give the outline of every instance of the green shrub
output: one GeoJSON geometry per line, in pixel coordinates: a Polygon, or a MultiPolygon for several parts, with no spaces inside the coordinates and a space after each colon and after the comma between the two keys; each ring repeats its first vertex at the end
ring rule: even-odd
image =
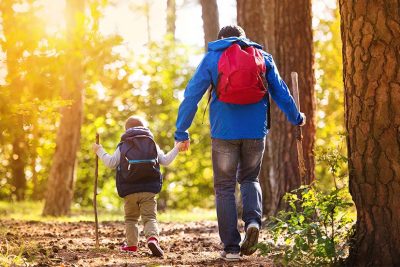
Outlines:
{"type": "Polygon", "coordinates": [[[347,241],[350,235],[352,222],[351,218],[347,215],[346,210],[353,204],[348,202],[345,196],[345,189],[337,189],[333,190],[327,194],[322,193],[310,186],[306,186],[285,195],[285,199],[289,208],[285,211],[280,211],[276,217],[273,217],[267,228],[268,233],[271,235],[273,242],[265,243],[261,243],[257,246],[263,254],[272,257],[276,263],[285,265],[296,266],[313,265],[313,266],[336,265],[346,256],[347,250],[347,241]]]}
{"type": "Polygon", "coordinates": [[[266,228],[269,236],[271,237],[268,242],[258,244],[257,246],[263,255],[273,258],[277,264],[287,266],[303,266],[307,265],[316,266],[338,266],[347,255],[349,239],[352,233],[352,229],[354,213],[354,209],[346,185],[339,188],[337,180],[341,175],[338,169],[341,164],[348,160],[343,156],[339,156],[338,151],[325,151],[319,159],[324,161],[328,165],[335,185],[334,189],[321,191],[316,184],[301,187],[285,195],[284,199],[287,205],[286,209],[279,212],[277,216],[271,218],[266,228]]]}

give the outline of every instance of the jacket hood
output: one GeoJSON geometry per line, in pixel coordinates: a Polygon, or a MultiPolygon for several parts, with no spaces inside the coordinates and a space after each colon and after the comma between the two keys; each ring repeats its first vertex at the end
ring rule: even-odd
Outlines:
{"type": "Polygon", "coordinates": [[[253,42],[246,38],[242,37],[230,37],[228,38],[220,39],[215,41],[209,42],[208,45],[208,51],[213,51],[224,50],[230,46],[234,43],[238,43],[239,45],[243,45],[252,46],[260,49],[264,48],[262,46],[254,42],[253,42]]]}
{"type": "Polygon", "coordinates": [[[126,132],[122,135],[121,140],[122,141],[123,141],[130,138],[135,136],[142,135],[148,136],[152,138],[153,138],[153,135],[149,129],[145,127],[140,126],[138,127],[133,127],[126,130],[126,132]]]}

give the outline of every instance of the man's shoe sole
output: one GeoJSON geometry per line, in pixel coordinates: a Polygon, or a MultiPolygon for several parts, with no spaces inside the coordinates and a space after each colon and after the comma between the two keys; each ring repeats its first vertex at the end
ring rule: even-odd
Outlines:
{"type": "Polygon", "coordinates": [[[163,257],[164,253],[163,252],[155,243],[149,242],[148,245],[148,247],[151,251],[153,256],[159,257],[163,257]]]}
{"type": "Polygon", "coordinates": [[[249,255],[253,254],[256,250],[257,249],[253,248],[258,242],[259,233],[259,229],[255,227],[251,227],[247,229],[245,239],[241,247],[241,254],[245,255],[249,255]]]}
{"type": "Polygon", "coordinates": [[[223,256],[219,257],[225,261],[232,262],[240,261],[240,258],[232,258],[222,257],[223,256]]]}

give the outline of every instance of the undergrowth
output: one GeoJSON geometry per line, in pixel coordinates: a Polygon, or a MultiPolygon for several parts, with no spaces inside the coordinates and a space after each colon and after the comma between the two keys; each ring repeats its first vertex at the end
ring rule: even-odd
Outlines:
{"type": "Polygon", "coordinates": [[[348,254],[348,250],[349,240],[353,231],[353,218],[351,211],[353,207],[348,191],[347,183],[341,182],[343,186],[339,186],[338,179],[347,178],[344,176],[338,177],[339,168],[347,159],[335,150],[325,151],[317,160],[323,160],[329,167],[335,187],[330,190],[322,191],[318,189],[317,182],[310,185],[301,187],[286,194],[284,198],[286,205],[286,209],[281,211],[275,216],[270,218],[269,222],[266,227],[268,234],[271,238],[268,242],[259,243],[257,247],[263,255],[267,256],[273,259],[276,264],[287,266],[339,266],[348,254]]]}

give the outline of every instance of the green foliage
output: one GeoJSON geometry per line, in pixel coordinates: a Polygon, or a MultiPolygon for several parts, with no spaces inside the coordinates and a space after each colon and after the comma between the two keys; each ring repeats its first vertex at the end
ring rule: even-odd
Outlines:
{"type": "Polygon", "coordinates": [[[346,210],[353,205],[345,197],[345,189],[335,189],[326,194],[318,191],[312,187],[303,187],[285,195],[285,200],[289,206],[288,210],[279,212],[278,216],[273,218],[268,228],[275,243],[264,243],[259,245],[260,250],[265,254],[269,254],[277,262],[286,266],[306,266],[304,265],[319,266],[335,265],[346,256],[348,242],[352,222],[351,218],[346,214],[346,210]]]}
{"type": "MultiPolygon", "coordinates": [[[[337,190],[337,188],[347,187],[348,179],[347,164],[348,162],[347,157],[343,156],[340,148],[334,148],[328,147],[326,148],[322,147],[318,147],[316,151],[316,158],[318,166],[323,166],[326,172],[330,174],[331,182],[337,190]]],[[[326,186],[321,186],[319,183],[317,186],[322,190],[326,189],[326,186]]]]}
{"type": "MultiPolygon", "coordinates": [[[[58,90],[60,68],[57,68],[59,54],[45,53],[55,48],[51,43],[52,37],[46,35],[44,31],[44,21],[40,19],[37,13],[39,6],[30,1],[25,9],[14,8],[19,4],[14,1],[0,1],[0,19],[2,23],[0,43],[0,53],[4,53],[6,59],[1,66],[2,71],[6,68],[7,73],[0,85],[0,131],[1,135],[0,148],[0,182],[2,186],[0,192],[0,198],[10,198],[16,191],[16,183],[13,174],[20,167],[16,164],[17,160],[21,161],[25,172],[22,181],[26,178],[37,185],[36,188],[40,187],[40,167],[46,164],[46,157],[36,161],[39,152],[37,148],[42,146],[52,134],[48,134],[45,129],[54,128],[56,114],[53,110],[63,104],[57,96],[60,91],[58,90]]],[[[32,184],[28,184],[23,190],[27,190],[29,196],[35,189],[32,184]]]]}
{"type": "Polygon", "coordinates": [[[341,260],[345,258],[347,253],[349,239],[351,235],[354,217],[350,210],[353,206],[346,186],[339,187],[338,182],[339,174],[344,177],[348,175],[340,173],[342,166],[348,159],[340,154],[338,150],[326,150],[317,158],[327,166],[336,187],[324,192],[317,189],[319,185],[304,186],[285,195],[284,199],[287,204],[287,210],[280,211],[276,217],[272,217],[267,229],[273,240],[273,242],[259,244],[258,247],[263,254],[271,256],[277,262],[286,266],[302,266],[306,265],[319,266],[334,266],[339,264],[341,260]]]}
{"type": "MultiPolygon", "coordinates": [[[[315,146],[318,154],[322,155],[322,150],[338,149],[341,155],[347,154],[346,146],[343,145],[343,136],[345,131],[344,122],[344,93],[342,73],[342,46],[340,32],[340,17],[337,5],[335,1],[316,1],[320,8],[319,12],[313,13],[314,35],[316,90],[317,104],[317,122],[316,141],[315,146]]],[[[321,161],[316,166],[316,177],[318,177],[320,187],[329,188],[334,186],[330,178],[329,169],[325,162],[321,161]]],[[[339,166],[342,173],[347,172],[347,164],[339,166]]]]}
{"type": "MultiPolygon", "coordinates": [[[[90,206],[92,202],[94,167],[94,155],[91,150],[91,146],[95,139],[95,133],[99,131],[102,145],[111,154],[114,150],[124,129],[124,122],[131,114],[142,115],[148,120],[157,142],[164,151],[169,151],[173,146],[176,115],[186,85],[194,70],[193,65],[189,63],[189,55],[196,55],[200,52],[176,42],[169,36],[162,42],[148,44],[146,52],[139,55],[135,54],[123,44],[120,36],[102,36],[99,31],[99,23],[104,9],[109,3],[105,1],[88,1],[87,10],[78,31],[85,31],[83,40],[75,40],[75,46],[82,55],[83,74],[80,78],[84,85],[84,118],[81,130],[81,144],[78,156],[74,195],[75,202],[81,206],[90,206]]],[[[6,37],[0,39],[1,51],[4,55],[6,64],[0,67],[6,70],[4,80],[0,79],[0,163],[0,199],[15,200],[18,186],[27,199],[43,199],[55,147],[55,140],[60,119],[59,108],[72,103],[61,99],[61,89],[66,86],[65,67],[66,58],[71,52],[66,31],[60,29],[56,34],[48,34],[45,18],[40,17],[40,10],[46,8],[37,1],[33,0],[26,3],[26,8],[15,8],[16,3],[12,1],[2,1],[0,5],[0,33],[6,37]],[[22,175],[19,184],[16,178],[18,169],[22,175]],[[18,159],[21,164],[17,166],[14,159],[18,159]],[[32,31],[25,30],[32,27],[32,31]]],[[[202,116],[198,115],[191,128],[192,147],[189,152],[179,155],[177,160],[169,167],[163,169],[165,183],[159,202],[159,207],[190,208],[196,206],[211,207],[213,200],[212,177],[209,126],[202,123],[202,116]]],[[[99,205],[110,210],[118,210],[121,205],[121,200],[116,193],[114,177],[114,170],[107,169],[100,162],[99,177],[99,205]]],[[[205,105],[205,100],[200,106],[201,111],[205,105]]]]}
{"type": "MultiPolygon", "coordinates": [[[[61,100],[61,88],[67,86],[64,73],[68,47],[66,32],[61,30],[53,35],[46,32],[46,19],[40,16],[40,10],[45,8],[41,2],[33,1],[22,1],[25,8],[20,9],[16,7],[19,3],[12,1],[2,1],[0,5],[0,35],[5,35],[0,40],[0,48],[5,54],[5,65],[0,66],[2,70],[6,69],[6,75],[3,83],[0,76],[0,131],[1,135],[0,148],[0,186],[0,199],[15,199],[16,191],[20,186],[25,197],[31,199],[42,199],[45,193],[48,176],[55,147],[55,138],[60,116],[59,111],[61,107],[72,104],[67,100],[61,100]],[[16,183],[16,173],[19,169],[22,174],[19,180],[24,183],[16,183]],[[14,164],[18,159],[22,164],[14,164]]],[[[79,40],[80,50],[85,57],[81,62],[85,71],[82,79],[89,88],[102,79],[110,79],[104,72],[104,65],[117,59],[110,51],[122,42],[119,36],[103,36],[99,34],[98,27],[101,10],[108,1],[88,1],[90,7],[84,20],[85,39],[79,40]]]]}

